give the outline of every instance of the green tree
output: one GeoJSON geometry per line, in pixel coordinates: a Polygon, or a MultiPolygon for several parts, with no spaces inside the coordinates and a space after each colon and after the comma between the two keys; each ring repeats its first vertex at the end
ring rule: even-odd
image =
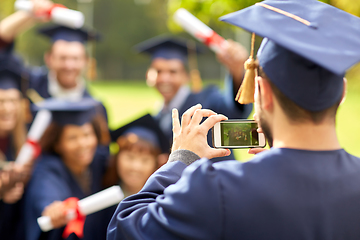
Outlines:
{"type": "MultiPolygon", "coordinates": [[[[169,16],[172,16],[177,9],[182,8],[186,9],[197,17],[202,21],[207,24],[211,27],[215,28],[218,26],[223,26],[221,22],[217,19],[226,14],[237,11],[250,6],[261,1],[255,0],[220,0],[222,1],[214,0],[169,0],[168,3],[168,12],[169,16]]],[[[323,0],[321,1],[332,5],[360,17],[360,1],[348,0],[323,0]]],[[[182,29],[170,17],[168,22],[168,26],[171,30],[176,32],[182,29]]]]}
{"type": "Polygon", "coordinates": [[[2,19],[7,16],[11,14],[14,10],[14,1],[16,0],[1,0],[0,3],[0,19],[2,19]]]}

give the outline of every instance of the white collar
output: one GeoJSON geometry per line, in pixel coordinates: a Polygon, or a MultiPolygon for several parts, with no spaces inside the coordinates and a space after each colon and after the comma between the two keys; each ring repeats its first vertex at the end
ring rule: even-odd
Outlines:
{"type": "Polygon", "coordinates": [[[48,91],[51,96],[55,98],[57,98],[76,101],[82,98],[85,90],[85,80],[81,77],[77,78],[77,86],[71,89],[66,89],[61,86],[58,82],[56,75],[53,71],[49,71],[48,76],[48,91]]]}
{"type": "Polygon", "coordinates": [[[176,94],[170,102],[166,106],[164,103],[162,110],[163,111],[171,110],[174,108],[175,108],[179,109],[184,103],[191,92],[189,87],[187,86],[182,86],[177,92],[176,94]]]}

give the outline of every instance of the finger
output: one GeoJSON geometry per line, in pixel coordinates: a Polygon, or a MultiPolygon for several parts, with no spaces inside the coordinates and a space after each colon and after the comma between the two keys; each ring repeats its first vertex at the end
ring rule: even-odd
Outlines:
{"type": "Polygon", "coordinates": [[[181,129],[179,117],[178,111],[175,107],[172,111],[172,115],[173,131],[173,136],[181,134],[180,133],[180,129],[181,129]]]}
{"type": "Polygon", "coordinates": [[[209,131],[216,123],[229,119],[227,117],[221,114],[217,115],[213,115],[208,118],[201,124],[202,128],[204,128],[205,131],[209,131]]]}
{"type": "Polygon", "coordinates": [[[209,117],[213,115],[217,115],[218,114],[213,111],[208,109],[197,109],[194,114],[191,120],[190,125],[199,125],[203,118],[205,117],[209,117]]]}
{"type": "Polygon", "coordinates": [[[250,148],[248,151],[249,154],[257,154],[264,151],[267,151],[267,149],[259,148],[250,148]]]}
{"type": "Polygon", "coordinates": [[[188,126],[191,120],[191,118],[197,109],[201,109],[202,108],[201,104],[196,104],[198,105],[193,106],[186,111],[182,116],[181,125],[182,130],[183,128],[188,126]]]}
{"type": "Polygon", "coordinates": [[[263,133],[263,131],[261,127],[258,127],[257,130],[258,133],[263,133]]]}
{"type": "Polygon", "coordinates": [[[231,153],[232,152],[228,149],[220,149],[210,148],[209,152],[208,150],[209,155],[207,157],[210,159],[218,157],[222,157],[229,156],[231,153]]]}

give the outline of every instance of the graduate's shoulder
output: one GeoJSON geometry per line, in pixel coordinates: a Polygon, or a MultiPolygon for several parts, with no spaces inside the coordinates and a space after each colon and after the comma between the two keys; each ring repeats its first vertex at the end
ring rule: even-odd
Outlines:
{"type": "Polygon", "coordinates": [[[32,66],[27,68],[27,71],[29,78],[30,83],[34,84],[38,84],[44,81],[47,81],[48,69],[44,66],[39,67],[37,66],[32,66]]]}
{"type": "Polygon", "coordinates": [[[59,173],[57,174],[64,172],[65,166],[59,155],[53,154],[51,154],[45,153],[40,155],[37,161],[35,169],[36,172],[40,172],[44,173],[46,172],[59,173]]]}

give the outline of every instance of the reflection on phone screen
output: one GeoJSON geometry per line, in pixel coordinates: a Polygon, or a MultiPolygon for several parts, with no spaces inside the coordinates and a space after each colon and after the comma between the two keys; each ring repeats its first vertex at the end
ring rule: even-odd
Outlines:
{"type": "Polygon", "coordinates": [[[221,130],[221,140],[222,146],[258,146],[259,144],[258,134],[257,129],[258,128],[257,123],[237,123],[225,122],[220,124],[221,130]]]}

